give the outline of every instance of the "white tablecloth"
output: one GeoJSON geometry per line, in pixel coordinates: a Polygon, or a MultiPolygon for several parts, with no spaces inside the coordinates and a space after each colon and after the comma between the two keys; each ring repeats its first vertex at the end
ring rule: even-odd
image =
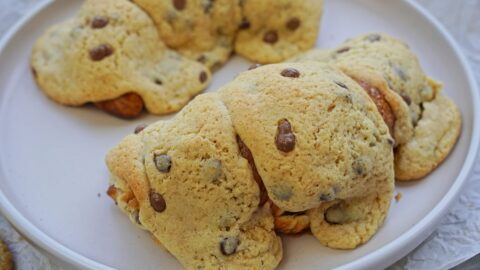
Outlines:
{"type": "MultiPolygon", "coordinates": [[[[480,253],[480,158],[477,159],[473,174],[470,178],[466,188],[450,213],[446,216],[433,234],[423,243],[408,255],[390,267],[389,270],[410,269],[448,269],[454,267],[480,253]]],[[[480,0],[416,0],[440,20],[461,46],[471,65],[477,78],[477,83],[480,82],[480,0]]],[[[14,231],[12,227],[0,215],[0,237],[12,248],[17,264],[17,268],[21,270],[28,269],[62,269],[58,264],[33,247],[14,231]]],[[[0,0],[0,37],[27,11],[43,0],[0,0]]],[[[462,265],[462,269],[480,269],[480,261],[478,257],[462,265]]]]}

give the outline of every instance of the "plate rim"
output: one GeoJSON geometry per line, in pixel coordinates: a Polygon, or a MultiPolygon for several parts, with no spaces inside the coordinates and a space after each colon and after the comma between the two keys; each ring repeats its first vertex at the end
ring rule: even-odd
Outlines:
{"type": "MultiPolygon", "coordinates": [[[[335,269],[343,270],[350,269],[362,269],[383,268],[403,257],[427,238],[435,229],[440,220],[449,210],[460,194],[472,169],[478,153],[480,141],[475,139],[480,137],[480,108],[473,106],[473,119],[472,132],[467,155],[459,174],[453,184],[439,203],[413,226],[394,240],[382,247],[358,259],[352,261],[335,269]]],[[[18,230],[30,240],[40,247],[56,257],[76,267],[86,269],[114,269],[108,266],[88,258],[66,247],[36,227],[17,210],[6,197],[2,190],[0,190],[0,211],[12,224],[18,230]]],[[[480,104],[480,96],[478,87],[470,65],[458,44],[451,35],[437,19],[419,4],[411,0],[401,0],[419,15],[425,18],[427,22],[440,33],[461,64],[461,67],[468,79],[469,91],[473,98],[473,104],[480,104]]],[[[4,53],[5,48],[16,34],[22,28],[44,9],[55,2],[55,0],[43,0],[23,15],[4,35],[0,42],[0,56],[4,53]]]]}

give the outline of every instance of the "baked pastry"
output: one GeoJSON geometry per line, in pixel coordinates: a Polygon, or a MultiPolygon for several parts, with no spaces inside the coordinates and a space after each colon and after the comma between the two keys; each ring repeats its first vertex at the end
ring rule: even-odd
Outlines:
{"type": "Polygon", "coordinates": [[[448,155],[454,147],[461,131],[461,115],[455,103],[444,95],[438,94],[433,100],[422,104],[422,116],[415,128],[415,133],[409,142],[397,148],[395,158],[395,174],[398,180],[407,180],[418,179],[426,175],[435,169],[448,155]]]}
{"type": "MultiPolygon", "coordinates": [[[[108,193],[123,211],[130,215],[131,220],[153,234],[187,269],[209,268],[225,268],[272,269],[277,266],[282,256],[281,242],[274,232],[274,226],[281,231],[281,222],[287,223],[296,222],[294,226],[282,227],[285,232],[296,233],[310,226],[316,229],[319,224],[312,209],[319,207],[341,205],[357,201],[364,203],[359,212],[353,219],[335,220],[337,228],[351,226],[351,221],[370,226],[371,231],[352,233],[351,237],[360,237],[364,243],[378,229],[386,215],[388,207],[367,204],[373,198],[391,199],[393,187],[393,142],[386,125],[371,99],[357,83],[332,66],[311,62],[268,65],[241,73],[235,80],[221,88],[218,93],[210,93],[198,96],[172,120],[157,122],[128,136],[107,155],[107,164],[111,174],[111,186],[108,193]],[[339,118],[344,125],[337,125],[339,118]]],[[[327,246],[352,249],[352,245],[332,244],[324,239],[322,232],[314,233],[327,246]]],[[[329,234],[341,238],[341,230],[330,230],[329,234]]],[[[348,206],[345,215],[351,216],[348,206]]]]}
{"type": "Polygon", "coordinates": [[[12,270],[13,268],[13,260],[12,255],[8,248],[4,242],[0,240],[0,270],[12,270]]]}
{"type": "Polygon", "coordinates": [[[96,103],[98,107],[121,117],[135,117],[145,108],[152,114],[165,114],[179,110],[195,95],[204,89],[209,83],[211,75],[209,70],[201,64],[190,60],[169,49],[163,44],[151,19],[137,6],[126,0],[105,0],[101,1],[87,0],[74,18],[63,23],[53,26],[44,33],[34,45],[31,58],[32,67],[37,83],[50,98],[64,105],[78,106],[91,102],[96,103]]]}
{"type": "Polygon", "coordinates": [[[247,160],[240,155],[235,132],[227,110],[216,94],[206,94],[197,97],[178,114],[173,120],[155,123],[143,130],[126,138],[107,155],[107,163],[112,175],[111,182],[117,187],[109,189],[118,192],[119,188],[123,192],[112,197],[124,198],[131,189],[133,197],[122,201],[134,201],[131,205],[123,203],[117,199],[119,206],[131,214],[132,220],[154,235],[187,269],[218,269],[224,267],[230,269],[274,269],[278,264],[282,256],[281,240],[276,236],[273,227],[273,218],[267,204],[259,208],[260,193],[247,160]]]}
{"type": "Polygon", "coordinates": [[[133,1],[146,11],[151,17],[155,23],[161,38],[166,45],[191,59],[196,60],[215,70],[228,60],[233,50],[233,43],[236,31],[241,21],[241,9],[238,0],[137,0],[133,1]]]}
{"type": "Polygon", "coordinates": [[[392,165],[392,140],[384,121],[376,109],[374,104],[365,92],[357,83],[341,72],[327,65],[312,63],[288,63],[263,66],[238,75],[234,81],[221,88],[219,93],[230,113],[235,131],[253,155],[255,164],[272,202],[281,209],[292,212],[304,211],[318,206],[324,202],[337,198],[344,199],[350,196],[356,188],[364,190],[368,186],[373,190],[381,183],[390,181],[392,165]]]}
{"type": "Polygon", "coordinates": [[[291,59],[295,62],[315,61],[331,63],[338,67],[362,86],[376,102],[379,109],[390,128],[396,144],[395,159],[395,171],[397,180],[412,180],[422,178],[438,166],[448,155],[455,145],[461,130],[461,116],[456,105],[441,93],[442,84],[425,75],[416,56],[404,42],[384,34],[372,33],[351,39],[334,49],[316,49],[291,59]],[[442,109],[436,109],[435,119],[446,119],[438,122],[438,126],[434,127],[432,121],[433,115],[424,119],[425,108],[439,107],[439,103],[446,107],[442,109]],[[427,140],[424,134],[427,125],[431,133],[427,140]],[[422,139],[417,138],[422,135],[422,139]]]}
{"type": "Polygon", "coordinates": [[[175,0],[168,1],[155,0],[133,0],[151,16],[157,27],[161,37],[169,47],[190,58],[205,64],[214,70],[221,66],[230,56],[233,51],[252,61],[260,63],[273,63],[282,61],[314,46],[319,32],[319,23],[323,9],[323,0],[300,0],[296,1],[280,0],[175,0]]]}
{"type": "Polygon", "coordinates": [[[308,210],[307,213],[310,219],[310,227],[312,232],[319,241],[324,245],[332,248],[341,249],[352,249],[368,241],[377,231],[384,221],[389,209],[392,198],[393,190],[393,186],[377,193],[369,193],[369,195],[340,201],[328,202],[315,209],[308,210]]]}
{"type": "Polygon", "coordinates": [[[297,54],[312,48],[316,42],[319,30],[319,24],[323,11],[323,0],[298,0],[294,1],[286,0],[242,0],[243,19],[235,40],[235,52],[254,62],[265,64],[266,63],[276,63],[287,59],[297,54]]]}

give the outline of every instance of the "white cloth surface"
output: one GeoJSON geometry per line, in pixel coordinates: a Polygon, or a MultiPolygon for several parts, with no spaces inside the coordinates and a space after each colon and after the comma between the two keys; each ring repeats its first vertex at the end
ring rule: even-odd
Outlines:
{"type": "MultiPolygon", "coordinates": [[[[391,266],[388,270],[411,269],[449,269],[471,258],[480,252],[480,158],[477,158],[475,167],[467,185],[459,200],[454,206],[451,211],[442,221],[434,233],[418,247],[405,257],[391,266]]],[[[416,0],[436,17],[446,27],[461,46],[471,65],[477,78],[477,83],[480,83],[480,0],[416,0]]],[[[5,219],[0,215],[0,236],[11,248],[15,258],[17,269],[24,270],[61,270],[53,262],[32,246],[9,225],[5,219]]],[[[0,0],[0,37],[23,15],[43,0],[0,0]]],[[[477,262],[472,261],[471,266],[477,262]]]]}

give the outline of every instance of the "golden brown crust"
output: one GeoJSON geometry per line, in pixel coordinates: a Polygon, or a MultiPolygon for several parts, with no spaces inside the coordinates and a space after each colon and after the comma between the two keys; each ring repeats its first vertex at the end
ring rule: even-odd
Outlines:
{"type": "Polygon", "coordinates": [[[309,228],[310,224],[310,219],[305,212],[291,213],[293,212],[287,212],[281,209],[277,206],[271,202],[271,209],[274,219],[274,223],[275,231],[286,234],[298,234],[304,231],[309,228]]]}
{"type": "Polygon", "coordinates": [[[380,92],[378,88],[365,81],[360,80],[356,82],[358,82],[367,93],[375,104],[382,117],[389,129],[391,135],[393,135],[396,118],[393,112],[391,107],[385,99],[384,95],[380,92]]]}
{"type": "Polygon", "coordinates": [[[144,103],[142,99],[138,94],[132,93],[127,93],[117,98],[110,100],[98,102],[94,103],[96,107],[110,114],[123,118],[132,118],[136,117],[142,113],[144,107],[144,103]]]}

